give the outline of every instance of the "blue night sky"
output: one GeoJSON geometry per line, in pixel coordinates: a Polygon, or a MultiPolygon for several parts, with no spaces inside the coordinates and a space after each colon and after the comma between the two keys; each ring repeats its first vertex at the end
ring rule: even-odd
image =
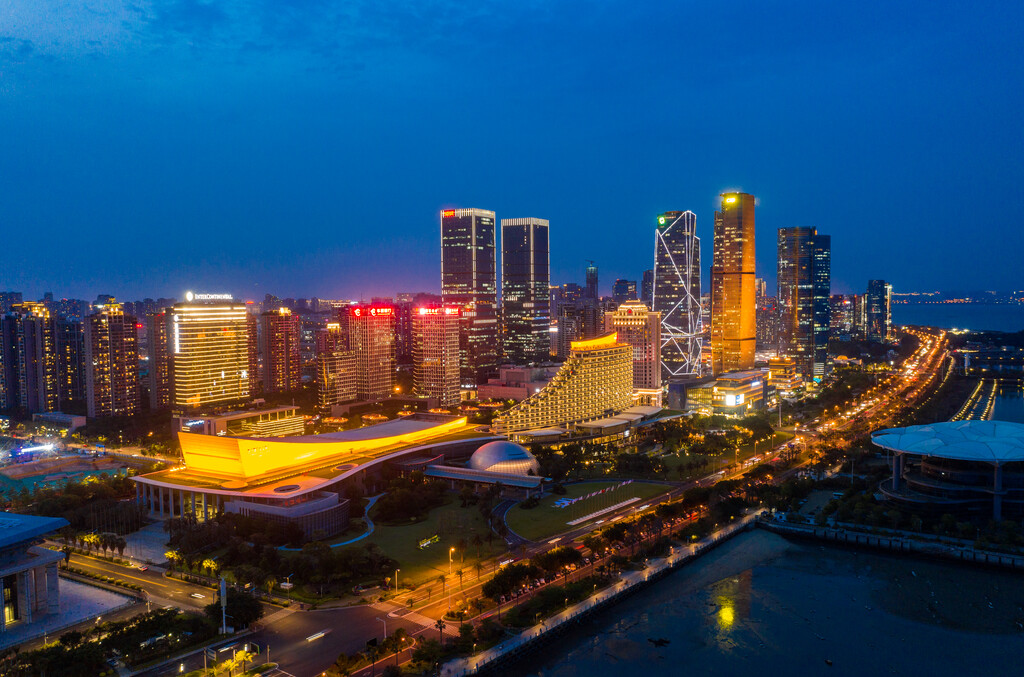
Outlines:
{"type": "Polygon", "coordinates": [[[808,224],[833,237],[833,291],[862,291],[868,278],[886,278],[900,289],[1023,289],[1024,207],[1021,112],[1024,101],[1024,3],[1002,2],[605,2],[306,0],[81,0],[0,0],[0,242],[4,252],[0,288],[94,299],[97,292],[132,298],[182,295],[185,288],[233,292],[242,297],[354,297],[439,288],[439,209],[452,206],[491,208],[501,217],[538,216],[552,221],[552,282],[582,281],[586,259],[598,262],[605,294],[616,276],[636,279],[652,264],[654,216],[662,210],[691,209],[697,213],[705,270],[710,263],[712,219],[718,192],[736,188],[758,195],[758,270],[774,281],[776,228],[808,224]]]}

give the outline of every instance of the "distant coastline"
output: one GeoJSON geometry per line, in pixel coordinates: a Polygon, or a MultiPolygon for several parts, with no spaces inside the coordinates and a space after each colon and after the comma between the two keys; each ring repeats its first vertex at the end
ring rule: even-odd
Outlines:
{"type": "Polygon", "coordinates": [[[1024,331],[1024,304],[1012,302],[973,302],[916,301],[912,302],[893,302],[892,307],[893,323],[897,325],[917,325],[932,326],[947,329],[965,329],[975,331],[990,331],[1013,332],[1024,331]]]}

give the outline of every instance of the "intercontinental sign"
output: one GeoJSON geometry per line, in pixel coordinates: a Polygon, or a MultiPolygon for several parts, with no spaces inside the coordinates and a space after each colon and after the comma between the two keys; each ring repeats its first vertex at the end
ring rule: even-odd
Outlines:
{"type": "Polygon", "coordinates": [[[191,291],[187,291],[185,297],[187,302],[200,301],[232,301],[234,297],[230,294],[224,293],[195,293],[191,291]]]}

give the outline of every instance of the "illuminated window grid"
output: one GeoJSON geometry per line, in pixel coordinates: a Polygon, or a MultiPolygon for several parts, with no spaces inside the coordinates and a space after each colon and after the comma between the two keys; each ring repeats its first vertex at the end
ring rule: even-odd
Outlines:
{"type": "Polygon", "coordinates": [[[240,401],[249,397],[248,350],[249,341],[245,305],[178,305],[174,309],[171,343],[174,367],[174,405],[181,408],[197,408],[209,405],[220,405],[240,401]]]}

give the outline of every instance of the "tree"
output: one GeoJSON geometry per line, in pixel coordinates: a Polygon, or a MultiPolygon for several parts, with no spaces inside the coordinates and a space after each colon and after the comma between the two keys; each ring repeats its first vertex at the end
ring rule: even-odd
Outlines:
{"type": "MultiPolygon", "coordinates": [[[[262,606],[254,596],[231,588],[227,592],[227,603],[226,614],[230,616],[235,627],[247,627],[252,623],[262,617],[264,611],[262,606]]],[[[204,609],[205,614],[219,626],[221,620],[221,606],[219,600],[208,605],[204,609]]]]}
{"type": "Polygon", "coordinates": [[[434,627],[438,629],[439,633],[439,644],[443,644],[443,632],[446,626],[446,622],[442,619],[438,619],[435,624],[434,627]]]}

